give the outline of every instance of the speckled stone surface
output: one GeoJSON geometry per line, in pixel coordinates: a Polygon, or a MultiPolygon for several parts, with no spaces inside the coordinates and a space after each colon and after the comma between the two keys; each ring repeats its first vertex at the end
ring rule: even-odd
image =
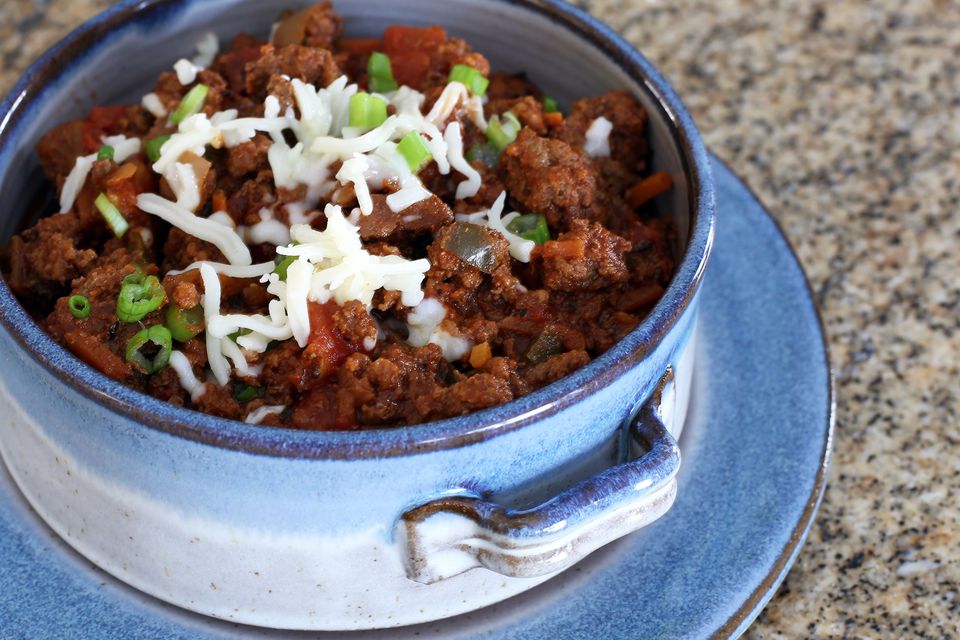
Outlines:
{"type": "MultiPolygon", "coordinates": [[[[622,32],[663,71],[690,108],[712,150],[748,182],[777,217],[807,270],[826,324],[837,381],[838,424],[834,462],[824,503],[808,542],[783,587],[747,635],[752,638],[844,637],[856,638],[953,637],[960,635],[960,253],[960,7],[950,0],[793,2],[662,0],[581,0],[580,4],[622,32]]],[[[4,0],[0,5],[0,93],[6,92],[29,63],[70,29],[110,4],[107,0],[4,0]]]]}

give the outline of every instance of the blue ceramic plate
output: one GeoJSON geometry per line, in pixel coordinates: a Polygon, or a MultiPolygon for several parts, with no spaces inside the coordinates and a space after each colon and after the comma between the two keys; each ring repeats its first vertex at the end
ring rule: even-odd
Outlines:
{"type": "MultiPolygon", "coordinates": [[[[741,634],[772,595],[797,554],[822,495],[833,424],[831,381],[820,323],[801,268],[775,223],[745,186],[724,165],[714,163],[719,211],[715,254],[704,286],[692,407],[681,443],[684,459],[678,497],[673,509],[660,521],[600,551],[565,574],[519,597],[474,613],[431,624],[388,631],[346,634],[349,638],[484,637],[556,640],[566,638],[690,638],[741,634]]],[[[0,474],[0,637],[148,638],[334,637],[338,634],[277,633],[228,624],[181,611],[135,591],[89,565],[48,530],[18,494],[5,470],[0,474]]]]}

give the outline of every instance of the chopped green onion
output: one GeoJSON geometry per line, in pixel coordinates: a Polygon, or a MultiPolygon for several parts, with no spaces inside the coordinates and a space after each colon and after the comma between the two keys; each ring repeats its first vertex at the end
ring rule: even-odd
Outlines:
{"type": "Polygon", "coordinates": [[[172,337],[170,331],[162,325],[154,325],[135,334],[128,342],[126,346],[126,361],[142,370],[149,375],[157,372],[168,364],[172,350],[172,337]],[[156,353],[149,359],[142,351],[149,344],[156,346],[156,353]]]}
{"type": "Polygon", "coordinates": [[[122,237],[129,227],[129,225],[121,213],[105,193],[101,193],[96,199],[94,203],[104,219],[117,237],[122,237]]]}
{"type": "Polygon", "coordinates": [[[235,399],[240,402],[247,402],[261,396],[262,390],[258,387],[243,383],[239,383],[234,387],[233,394],[235,399]]]}
{"type": "Polygon", "coordinates": [[[191,309],[182,309],[175,304],[171,304],[167,306],[165,325],[169,330],[173,338],[179,342],[186,342],[194,338],[203,330],[204,322],[203,308],[199,305],[191,309]]]}
{"type": "Polygon", "coordinates": [[[180,103],[170,117],[171,124],[178,124],[187,118],[199,112],[209,91],[209,87],[203,84],[197,84],[183,97],[180,103]]]}
{"type": "Polygon", "coordinates": [[[149,276],[145,277],[141,274],[132,274],[124,278],[117,302],[116,312],[119,319],[128,323],[139,322],[143,317],[161,307],[166,297],[165,291],[156,276],[149,276]]]}
{"type": "Polygon", "coordinates": [[[398,143],[396,149],[405,159],[412,172],[416,174],[425,167],[428,162],[432,159],[432,155],[424,140],[420,134],[415,131],[411,131],[404,136],[402,140],[398,143]]]}
{"type": "Polygon", "coordinates": [[[170,139],[171,135],[161,135],[147,141],[145,147],[148,158],[152,164],[159,160],[161,153],[161,148],[166,141],[170,139]]]}
{"type": "Polygon", "coordinates": [[[554,98],[550,96],[544,95],[542,100],[545,113],[556,113],[560,112],[559,104],[554,98]]]}
{"type": "Polygon", "coordinates": [[[394,91],[398,89],[398,85],[394,78],[390,58],[385,54],[378,52],[373,52],[370,57],[367,65],[368,81],[368,86],[371,91],[378,93],[386,93],[394,91]]]}
{"type": "Polygon", "coordinates": [[[79,319],[83,319],[89,316],[91,312],[91,305],[87,296],[77,295],[69,297],[68,306],[73,317],[79,319]]]}
{"type": "Polygon", "coordinates": [[[486,92],[490,81],[477,70],[467,65],[457,64],[451,70],[449,75],[448,82],[459,82],[465,85],[472,94],[478,96],[483,96],[486,92]]]}
{"type": "Polygon", "coordinates": [[[532,213],[519,216],[510,221],[507,226],[507,230],[527,240],[531,240],[538,244],[542,244],[550,240],[551,238],[546,219],[542,214],[532,213]]]}
{"type": "Polygon", "coordinates": [[[108,145],[104,145],[99,148],[97,156],[97,160],[114,160],[114,148],[108,145]]]}
{"type": "Polygon", "coordinates": [[[489,142],[498,152],[501,152],[515,140],[522,126],[518,119],[512,112],[509,111],[504,114],[502,119],[495,115],[489,119],[486,135],[489,142]]]}
{"type": "Polygon", "coordinates": [[[480,161],[490,167],[497,166],[499,159],[499,153],[491,144],[486,142],[476,144],[466,153],[465,157],[469,162],[480,161]]]}
{"type": "Polygon", "coordinates": [[[351,127],[355,127],[367,131],[372,130],[385,122],[387,118],[387,104],[384,99],[364,92],[360,92],[351,96],[349,107],[349,122],[351,127]]]}
{"type": "Polygon", "coordinates": [[[297,256],[286,256],[281,259],[281,256],[277,256],[277,259],[275,260],[276,266],[272,273],[278,274],[280,280],[284,282],[287,278],[287,272],[289,267],[297,260],[297,256]]]}

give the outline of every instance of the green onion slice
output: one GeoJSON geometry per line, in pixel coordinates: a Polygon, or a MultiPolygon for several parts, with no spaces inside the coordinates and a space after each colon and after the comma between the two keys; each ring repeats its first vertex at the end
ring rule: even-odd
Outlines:
{"type": "Polygon", "coordinates": [[[243,383],[239,383],[234,388],[233,392],[234,398],[240,402],[247,402],[261,396],[262,390],[258,387],[243,383]]]}
{"type": "Polygon", "coordinates": [[[351,96],[349,107],[349,122],[351,127],[355,127],[367,131],[376,128],[385,122],[387,118],[387,104],[384,99],[364,92],[360,92],[351,96]]]}
{"type": "Polygon", "coordinates": [[[510,221],[507,225],[508,231],[525,239],[533,241],[537,244],[542,244],[550,240],[551,238],[546,219],[542,214],[532,213],[519,216],[510,221]]]}
{"type": "Polygon", "coordinates": [[[385,54],[378,52],[373,52],[369,58],[367,67],[368,79],[368,86],[371,91],[378,93],[386,93],[394,91],[398,89],[398,85],[393,75],[391,62],[389,57],[385,54]]]}
{"type": "Polygon", "coordinates": [[[456,64],[451,70],[449,75],[448,82],[459,82],[465,85],[472,94],[478,96],[483,96],[486,92],[490,81],[477,70],[472,67],[461,64],[456,64]]]}
{"type": "Polygon", "coordinates": [[[133,274],[124,278],[117,302],[116,312],[119,319],[128,323],[139,322],[143,317],[161,307],[166,297],[165,291],[156,276],[143,276],[143,274],[133,274]]]}
{"type": "Polygon", "coordinates": [[[275,260],[276,266],[272,273],[278,274],[280,280],[284,282],[287,278],[287,273],[290,266],[297,260],[297,256],[281,256],[279,254],[275,260]]]}
{"type": "Polygon", "coordinates": [[[201,109],[209,91],[209,87],[203,84],[197,84],[183,97],[180,103],[170,117],[171,124],[178,124],[187,118],[199,112],[201,109]]]}
{"type": "Polygon", "coordinates": [[[482,162],[488,166],[493,167],[497,165],[499,160],[499,153],[489,142],[478,143],[471,147],[465,155],[466,159],[470,162],[478,161],[482,162]]]}
{"type": "Polygon", "coordinates": [[[114,148],[108,145],[104,145],[99,148],[97,156],[97,160],[114,160],[114,148]]]}
{"type": "Polygon", "coordinates": [[[489,142],[498,152],[501,152],[515,140],[522,126],[518,119],[512,112],[508,111],[501,117],[495,115],[489,119],[486,135],[489,142]]]}
{"type": "Polygon", "coordinates": [[[397,150],[403,157],[406,161],[412,172],[416,174],[426,166],[433,157],[423,138],[417,131],[411,131],[405,135],[401,141],[397,144],[397,150]]]}
{"type": "Polygon", "coordinates": [[[161,135],[147,141],[145,147],[148,158],[152,164],[159,160],[161,153],[161,148],[166,141],[170,139],[171,135],[161,135]]]}
{"type": "Polygon", "coordinates": [[[88,298],[86,296],[78,295],[72,295],[67,302],[71,313],[74,318],[81,319],[88,317],[91,312],[91,305],[88,298]]]}
{"type": "Polygon", "coordinates": [[[554,98],[550,96],[544,95],[542,100],[543,106],[545,113],[559,113],[560,111],[559,104],[554,98]]]}
{"type": "Polygon", "coordinates": [[[169,304],[166,311],[165,325],[169,330],[173,338],[179,342],[186,342],[197,336],[204,329],[204,315],[202,307],[199,305],[191,309],[182,309],[175,304],[169,304]]]}
{"type": "Polygon", "coordinates": [[[108,225],[117,237],[122,237],[129,227],[129,225],[119,210],[105,193],[101,193],[96,199],[94,203],[97,208],[108,225]]]}
{"type": "Polygon", "coordinates": [[[161,325],[154,325],[135,334],[128,342],[126,346],[126,361],[142,370],[149,375],[157,372],[168,364],[172,350],[172,339],[171,332],[165,327],[161,325]],[[153,345],[155,352],[151,358],[143,352],[148,345],[153,345]]]}

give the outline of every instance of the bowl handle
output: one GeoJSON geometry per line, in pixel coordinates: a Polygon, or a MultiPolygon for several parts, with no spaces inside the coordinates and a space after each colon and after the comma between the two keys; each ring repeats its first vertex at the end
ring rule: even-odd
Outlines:
{"type": "Polygon", "coordinates": [[[585,480],[536,507],[524,510],[514,510],[492,502],[470,497],[451,497],[439,499],[407,511],[398,524],[398,537],[402,547],[408,577],[416,582],[430,584],[480,566],[509,577],[528,578],[546,575],[568,568],[598,548],[654,521],[670,508],[676,495],[680,453],[677,443],[662,421],[661,402],[666,386],[673,383],[672,371],[668,369],[653,395],[629,422],[631,456],[638,447],[645,453],[585,480]]]}

